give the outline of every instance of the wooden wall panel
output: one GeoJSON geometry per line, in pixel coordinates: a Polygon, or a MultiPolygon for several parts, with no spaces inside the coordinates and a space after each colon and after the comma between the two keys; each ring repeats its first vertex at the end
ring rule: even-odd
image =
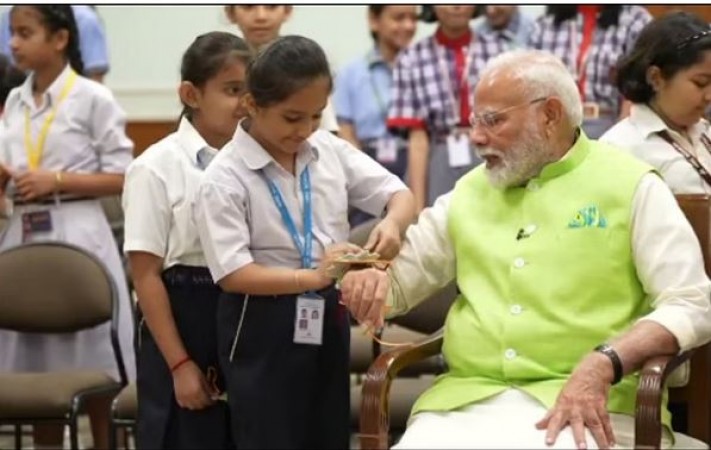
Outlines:
{"type": "Polygon", "coordinates": [[[169,121],[129,121],[126,128],[127,134],[134,142],[134,156],[138,156],[148,147],[176,130],[178,122],[177,120],[171,120],[169,121]]]}
{"type": "Polygon", "coordinates": [[[677,10],[684,10],[698,15],[706,20],[706,21],[711,23],[711,5],[644,5],[654,17],[659,17],[670,11],[677,10]]]}

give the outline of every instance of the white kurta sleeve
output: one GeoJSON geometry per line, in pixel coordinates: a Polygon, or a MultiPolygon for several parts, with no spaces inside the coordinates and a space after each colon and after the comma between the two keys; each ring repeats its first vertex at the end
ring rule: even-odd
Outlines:
{"type": "Polygon", "coordinates": [[[711,283],[705,272],[703,259],[698,240],[670,190],[660,177],[651,173],[643,177],[638,187],[633,200],[632,225],[632,240],[633,254],[638,276],[654,310],[640,320],[651,320],[663,326],[676,337],[682,352],[711,341],[711,283]]]}

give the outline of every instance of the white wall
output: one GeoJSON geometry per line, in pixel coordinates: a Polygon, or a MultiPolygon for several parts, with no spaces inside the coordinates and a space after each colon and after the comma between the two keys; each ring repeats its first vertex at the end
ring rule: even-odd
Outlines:
{"type": "MultiPolygon", "coordinates": [[[[179,66],[182,53],[197,35],[214,30],[232,31],[238,33],[237,28],[228,22],[221,6],[101,6],[97,7],[108,33],[111,69],[106,79],[107,85],[112,89],[131,119],[168,119],[176,117],[180,110],[175,90],[179,80],[179,66]]],[[[335,71],[344,63],[364,53],[372,44],[367,28],[366,15],[366,6],[331,6],[305,5],[295,7],[291,18],[281,31],[285,34],[301,34],[314,39],[324,47],[335,71]]],[[[432,33],[435,25],[419,23],[416,39],[432,33]]],[[[521,7],[525,14],[534,16],[543,12],[543,7],[527,5],[521,7]]]]}

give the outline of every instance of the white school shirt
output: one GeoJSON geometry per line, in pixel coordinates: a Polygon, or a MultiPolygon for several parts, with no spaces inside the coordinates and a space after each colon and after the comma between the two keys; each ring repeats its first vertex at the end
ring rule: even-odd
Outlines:
{"type": "MultiPolygon", "coordinates": [[[[57,109],[44,146],[44,153],[39,167],[52,171],[66,171],[76,173],[124,173],[132,159],[133,143],[125,134],[126,115],[114,98],[110,90],[105,86],[92,80],[79,76],[67,96],[57,109]]],[[[28,167],[24,141],[25,133],[25,109],[30,109],[30,126],[32,142],[36,143],[45,119],[57,102],[71,70],[68,64],[43,95],[42,105],[37,109],[33,98],[32,85],[35,74],[30,74],[23,84],[10,92],[2,118],[2,130],[0,134],[0,161],[15,170],[25,171],[28,167]]],[[[11,195],[14,189],[11,185],[7,195],[11,195]]]]}
{"type": "Polygon", "coordinates": [[[123,206],[125,213],[125,233],[124,252],[143,251],[163,258],[163,269],[178,265],[205,267],[206,263],[201,247],[193,215],[193,203],[203,171],[211,159],[217,154],[217,150],[209,146],[186,117],[182,117],[178,130],[145,150],[130,166],[126,174],[123,195],[123,206]]]}
{"type": "Polygon", "coordinates": [[[664,122],[654,111],[644,104],[634,104],[631,108],[630,115],[607,131],[599,140],[610,143],[628,152],[651,165],[661,174],[671,189],[676,194],[711,194],[711,187],[701,177],[689,162],[669,143],[656,134],[660,131],[666,130],[676,142],[696,157],[707,170],[711,173],[711,149],[707,149],[700,139],[702,133],[711,140],[711,135],[708,122],[702,119],[688,130],[691,143],[675,131],[669,128],[664,122]]]}
{"type": "MultiPolygon", "coordinates": [[[[659,323],[675,336],[682,352],[709,341],[711,337],[711,284],[705,272],[702,255],[697,238],[672,194],[661,178],[651,173],[643,176],[633,198],[631,239],[634,262],[638,276],[654,310],[642,319],[659,323]]],[[[417,224],[409,228],[401,252],[390,267],[392,286],[388,304],[393,306],[392,314],[399,314],[411,308],[455,278],[456,274],[455,252],[448,231],[448,222],[451,193],[441,196],[432,207],[425,210],[420,216],[417,224]]]]}
{"type": "Polygon", "coordinates": [[[278,187],[303,242],[303,199],[300,182],[301,173],[308,165],[312,189],[313,233],[313,263],[317,264],[329,244],[347,242],[349,234],[348,209],[351,205],[377,216],[381,214],[394,193],[408,189],[401,181],[364,153],[358,150],[346,141],[320,129],[309,137],[296,156],[296,177],[285,170],[244,130],[242,120],[232,141],[216,157],[206,171],[201,181],[196,200],[196,220],[208,265],[214,279],[218,280],[252,262],[265,266],[296,268],[302,267],[300,255],[282,219],[264,177],[269,177],[278,187]]]}

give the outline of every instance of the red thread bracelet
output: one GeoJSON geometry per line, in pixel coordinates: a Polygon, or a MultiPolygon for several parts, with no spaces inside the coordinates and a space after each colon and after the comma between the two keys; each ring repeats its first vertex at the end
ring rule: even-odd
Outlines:
{"type": "Polygon", "coordinates": [[[177,363],[171,367],[171,373],[173,373],[180,367],[192,359],[188,356],[187,356],[181,360],[177,363]]]}

